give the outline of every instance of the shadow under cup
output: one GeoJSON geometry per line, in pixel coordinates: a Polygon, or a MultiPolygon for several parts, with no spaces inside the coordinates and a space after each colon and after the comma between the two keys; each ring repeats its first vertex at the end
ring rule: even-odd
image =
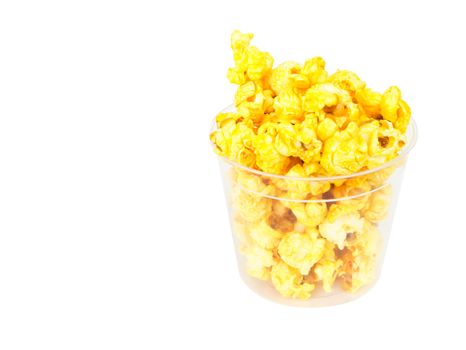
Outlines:
{"type": "Polygon", "coordinates": [[[380,167],[346,176],[314,178],[302,178],[269,174],[242,166],[223,157],[219,157],[221,170],[230,218],[240,274],[247,286],[259,295],[282,304],[298,306],[323,306],[339,304],[355,299],[371,288],[379,277],[387,246],[397,199],[408,154],[414,145],[416,137],[416,127],[413,119],[407,131],[408,143],[398,157],[380,167]]]}

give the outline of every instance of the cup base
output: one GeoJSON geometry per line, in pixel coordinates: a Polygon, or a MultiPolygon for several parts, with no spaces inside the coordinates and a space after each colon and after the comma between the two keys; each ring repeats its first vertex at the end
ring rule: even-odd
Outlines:
{"type": "Polygon", "coordinates": [[[321,287],[316,288],[310,299],[304,300],[285,298],[278,293],[270,282],[266,282],[252,277],[246,274],[240,268],[239,273],[241,278],[247,287],[256,294],[265,299],[282,305],[297,307],[322,307],[338,305],[350,302],[359,298],[365,294],[378,282],[378,277],[371,283],[361,288],[356,292],[352,293],[344,290],[335,284],[333,292],[326,293],[321,287]]]}

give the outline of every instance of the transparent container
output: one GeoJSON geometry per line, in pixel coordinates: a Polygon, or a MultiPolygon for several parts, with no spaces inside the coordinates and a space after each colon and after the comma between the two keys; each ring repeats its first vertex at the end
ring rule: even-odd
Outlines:
{"type": "Polygon", "coordinates": [[[247,286],[262,297],[283,304],[297,306],[329,306],[354,300],[370,289],[379,278],[387,246],[397,200],[409,151],[413,148],[416,138],[416,127],[413,118],[407,130],[408,143],[398,157],[380,167],[346,176],[307,178],[275,175],[248,168],[223,157],[219,157],[221,170],[240,275],[247,286]]]}

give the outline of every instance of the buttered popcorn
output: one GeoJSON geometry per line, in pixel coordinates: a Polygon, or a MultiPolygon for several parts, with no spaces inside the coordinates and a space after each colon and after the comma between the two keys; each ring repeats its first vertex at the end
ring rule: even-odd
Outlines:
{"type": "Polygon", "coordinates": [[[308,299],[319,288],[326,293],[334,291],[337,285],[348,292],[355,292],[374,281],[382,238],[377,225],[388,216],[392,189],[387,181],[396,169],[395,165],[376,169],[396,158],[407,143],[406,131],[410,121],[411,112],[398,87],[392,86],[382,93],[371,90],[354,72],[343,70],[327,73],[325,61],[320,57],[311,58],[302,63],[288,61],[274,66],[273,56],[250,45],[253,35],[234,31],[231,37],[234,65],[226,74],[230,82],[238,85],[234,100],[234,109],[220,113],[216,117],[216,128],[210,136],[215,152],[231,162],[230,176],[234,229],[238,237],[239,251],[245,258],[245,270],[249,275],[273,286],[285,298],[308,299]]]}

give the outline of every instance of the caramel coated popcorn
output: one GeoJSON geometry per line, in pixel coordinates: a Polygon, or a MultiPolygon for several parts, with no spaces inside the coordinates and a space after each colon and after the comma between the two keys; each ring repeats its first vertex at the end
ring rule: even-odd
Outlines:
{"type": "Polygon", "coordinates": [[[391,199],[391,187],[388,181],[396,169],[395,165],[370,171],[396,158],[407,143],[406,131],[410,120],[411,112],[398,87],[392,86],[382,93],[370,89],[354,72],[342,70],[332,73],[326,72],[325,62],[320,56],[309,59],[302,63],[289,61],[276,65],[272,56],[251,45],[253,35],[234,31],[231,37],[234,65],[226,74],[231,83],[238,85],[234,100],[235,109],[217,114],[216,127],[210,137],[216,153],[233,162],[230,170],[231,192],[234,228],[239,238],[239,250],[246,260],[246,273],[271,285],[285,298],[308,299],[318,287],[326,293],[334,292],[337,284],[345,291],[355,292],[375,279],[382,238],[377,225],[388,216],[391,199]]]}

